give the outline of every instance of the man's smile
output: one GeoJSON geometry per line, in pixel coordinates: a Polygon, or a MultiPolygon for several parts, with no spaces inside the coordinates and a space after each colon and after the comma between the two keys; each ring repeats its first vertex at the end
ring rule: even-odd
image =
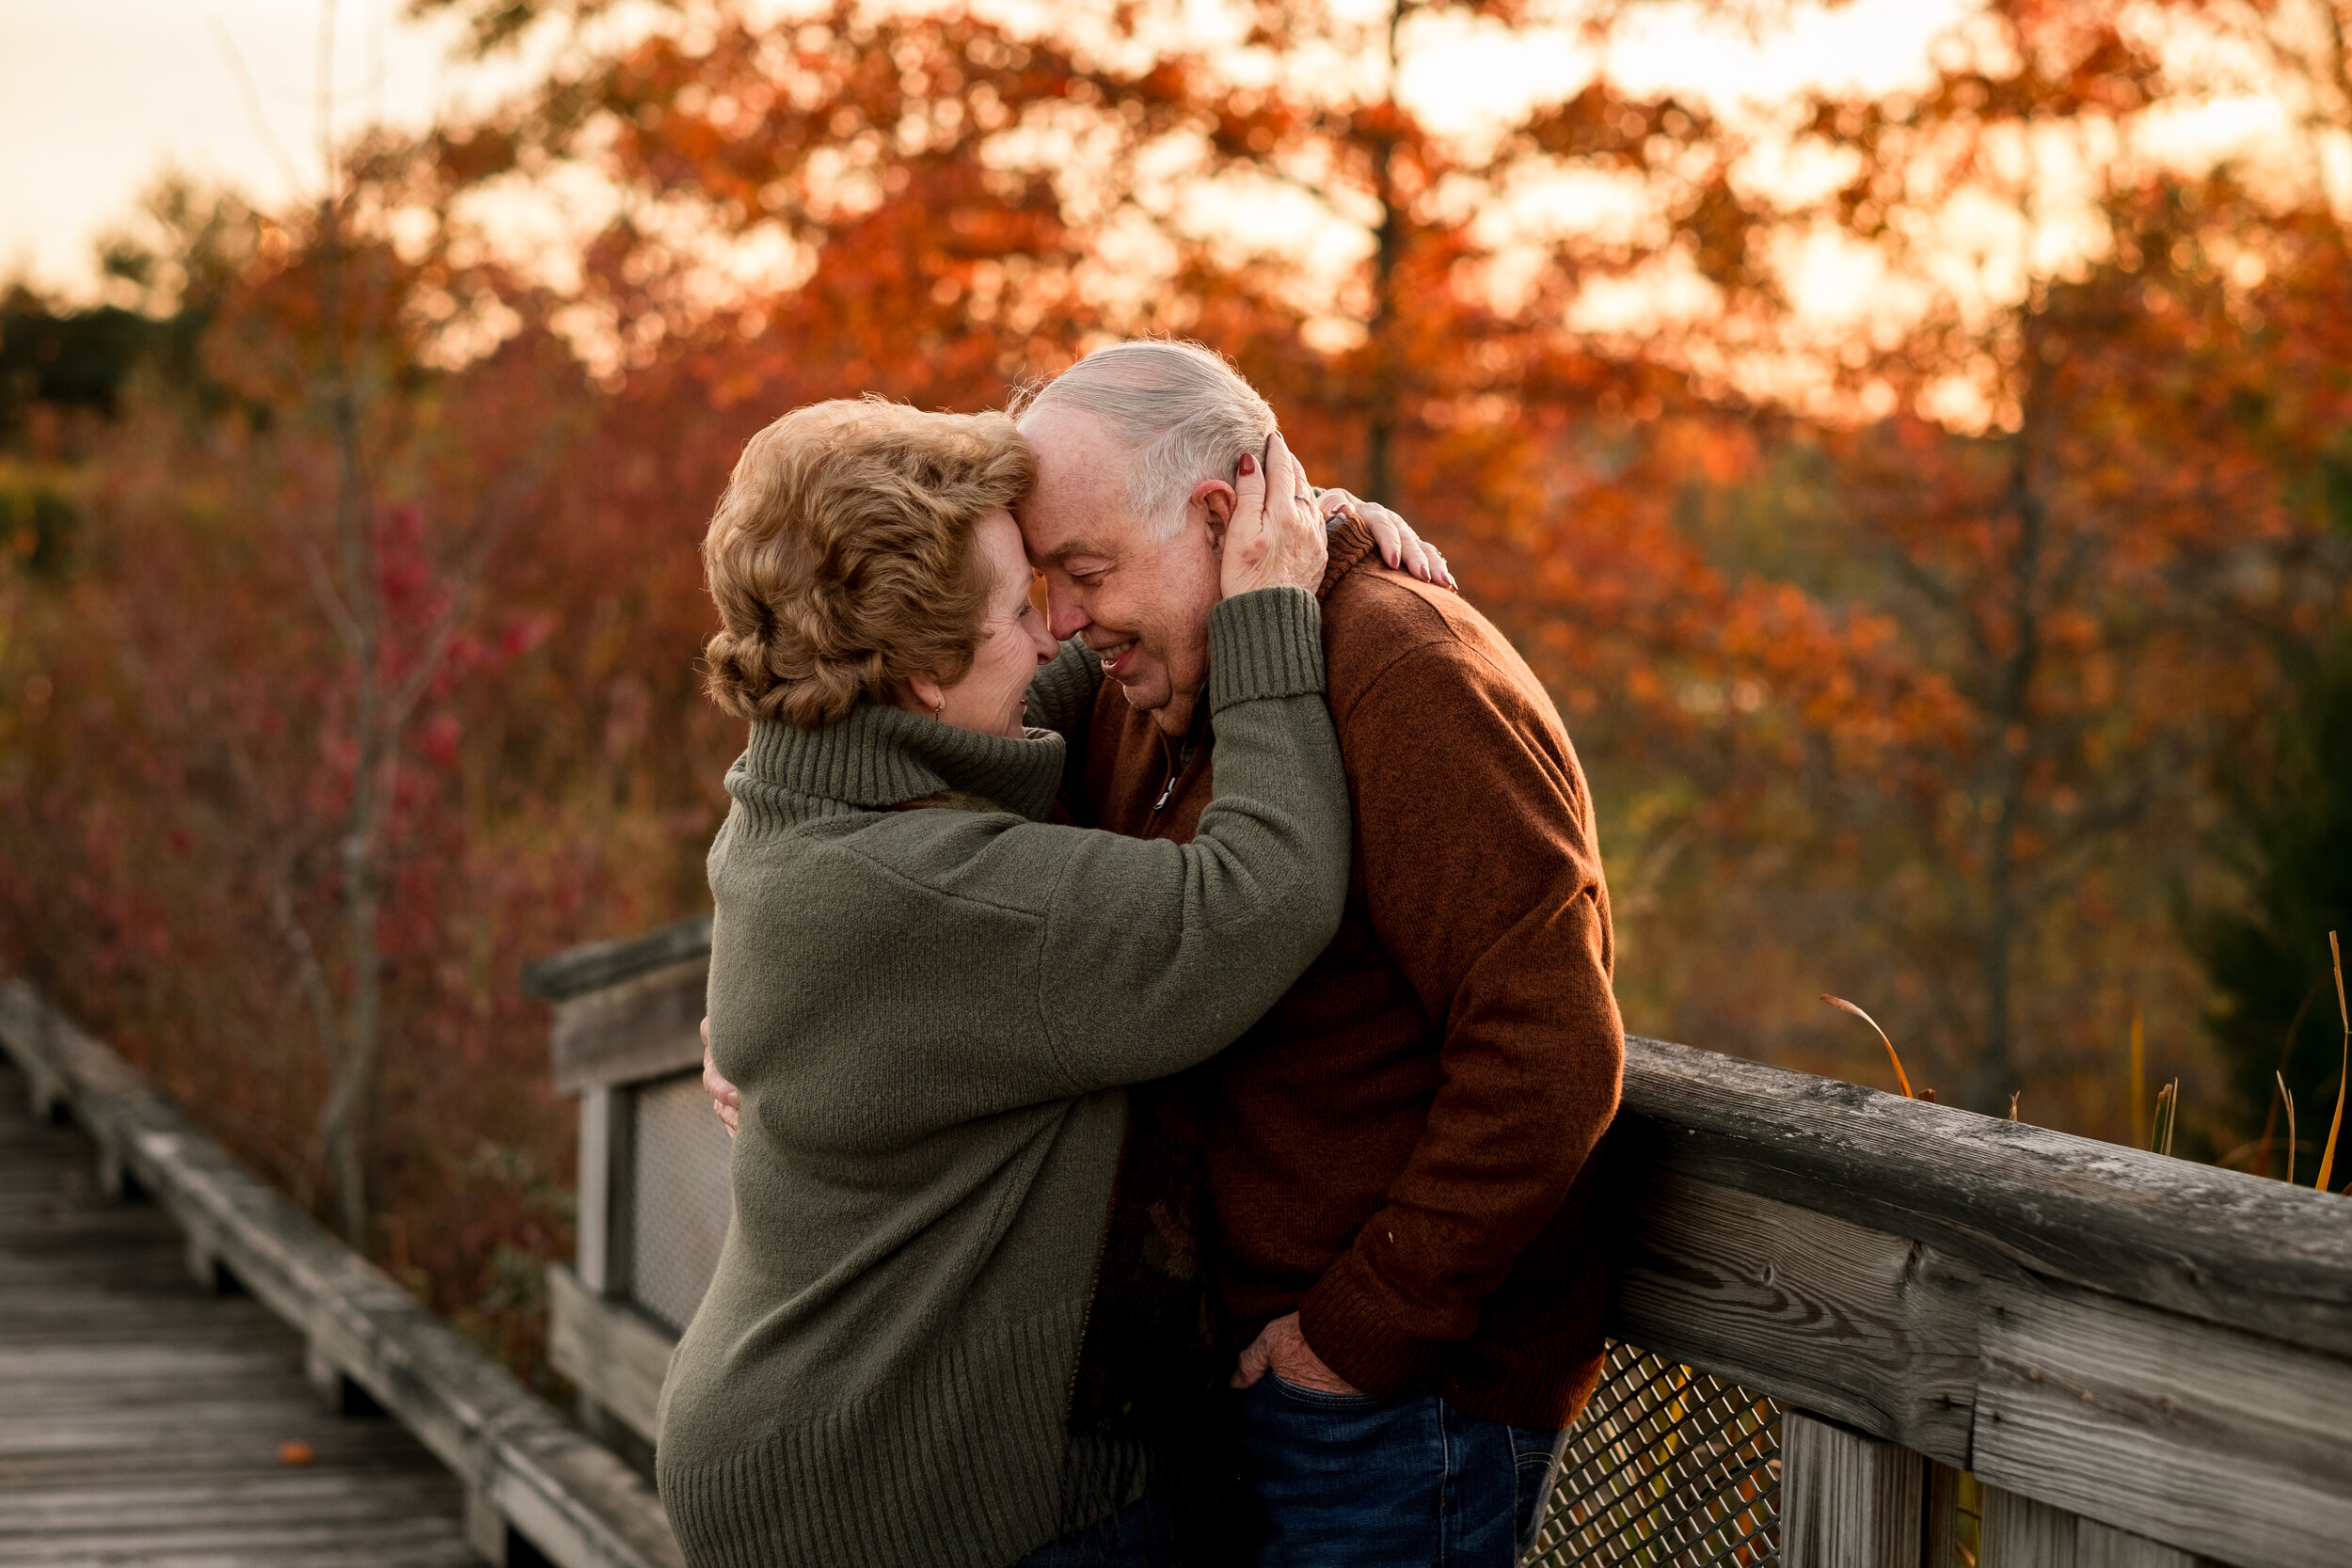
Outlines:
{"type": "Polygon", "coordinates": [[[1137,639],[1130,638],[1115,643],[1100,646],[1089,643],[1101,659],[1104,675],[1110,678],[1118,678],[1123,666],[1137,644],[1137,639]]]}

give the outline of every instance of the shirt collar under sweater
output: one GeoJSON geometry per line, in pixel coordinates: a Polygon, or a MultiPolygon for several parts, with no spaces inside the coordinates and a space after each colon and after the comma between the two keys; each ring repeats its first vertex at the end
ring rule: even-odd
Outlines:
{"type": "Polygon", "coordinates": [[[1023,738],[982,734],[882,704],[864,702],[840,721],[808,731],[788,722],[759,721],[752,723],[747,750],[728,772],[729,792],[747,804],[775,789],[853,809],[879,810],[948,791],[978,796],[1034,821],[1045,818],[1061,778],[1066,747],[1061,735],[1030,729],[1023,738]]]}

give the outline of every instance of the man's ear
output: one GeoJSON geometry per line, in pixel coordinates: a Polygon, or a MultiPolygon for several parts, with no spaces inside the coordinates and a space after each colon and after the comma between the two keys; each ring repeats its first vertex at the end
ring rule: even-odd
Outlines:
{"type": "Polygon", "coordinates": [[[1236,493],[1232,485],[1223,481],[1208,480],[1197,484],[1188,499],[1189,508],[1201,511],[1213,548],[1220,551],[1227,530],[1231,523],[1236,493]]]}

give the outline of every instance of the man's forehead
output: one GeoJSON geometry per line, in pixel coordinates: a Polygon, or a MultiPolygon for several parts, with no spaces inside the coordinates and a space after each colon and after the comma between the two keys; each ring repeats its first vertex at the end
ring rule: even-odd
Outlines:
{"type": "Polygon", "coordinates": [[[1038,566],[1058,565],[1075,558],[1093,556],[1108,556],[1114,552],[1101,528],[1087,528],[1069,533],[1041,526],[1034,527],[1025,517],[1022,522],[1024,542],[1031,562],[1038,566]]]}
{"type": "Polygon", "coordinates": [[[1029,413],[1019,424],[1038,454],[1036,487],[1014,510],[1031,562],[1042,568],[1083,556],[1112,558],[1135,544],[1141,519],[1135,518],[1126,480],[1131,454],[1104,421],[1089,411],[1049,404],[1029,413]]]}

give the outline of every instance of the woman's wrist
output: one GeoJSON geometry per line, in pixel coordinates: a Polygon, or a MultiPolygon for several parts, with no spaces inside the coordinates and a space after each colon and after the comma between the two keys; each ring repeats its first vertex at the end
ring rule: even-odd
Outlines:
{"type": "Polygon", "coordinates": [[[1294,587],[1279,586],[1240,594],[1215,606],[1210,615],[1210,671],[1206,694],[1212,713],[1236,703],[1324,692],[1325,685],[1319,602],[1311,593],[1294,587]]]}

